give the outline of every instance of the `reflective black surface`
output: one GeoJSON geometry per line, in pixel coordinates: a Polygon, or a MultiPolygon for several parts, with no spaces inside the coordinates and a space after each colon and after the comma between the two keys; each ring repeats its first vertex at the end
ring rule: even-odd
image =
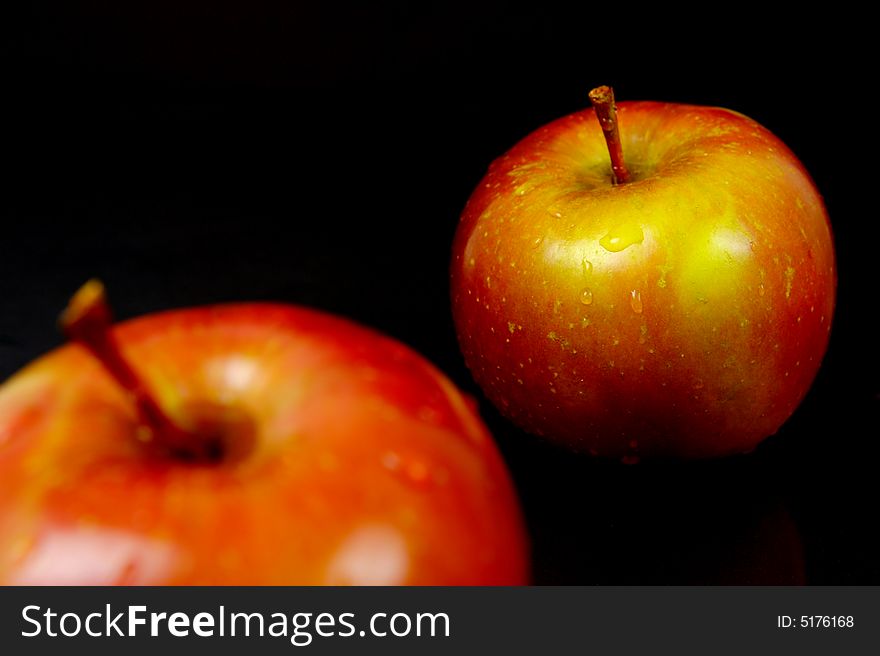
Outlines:
{"type": "Polygon", "coordinates": [[[876,119],[859,94],[867,76],[868,41],[859,32],[860,17],[802,13],[775,22],[745,6],[729,7],[725,20],[680,15],[668,7],[646,16],[624,7],[613,21],[604,11],[511,6],[505,3],[408,7],[390,2],[357,9],[280,2],[199,2],[154,2],[142,8],[85,2],[54,7],[35,4],[10,25],[4,82],[2,232],[0,239],[0,380],[60,342],[54,320],[70,293],[91,275],[105,279],[119,316],[222,301],[265,299],[314,305],[376,327],[421,351],[475,397],[510,466],[528,517],[536,583],[880,583],[876,472],[878,457],[877,294],[876,119]],[[501,418],[476,389],[459,355],[449,313],[447,278],[449,250],[458,215],[489,162],[533,128],[585,105],[589,88],[612,83],[620,99],[653,99],[727,106],[750,115],[781,137],[800,156],[826,198],[837,243],[841,282],[831,348],[810,395],[789,423],[752,455],[705,463],[622,466],[569,454],[522,433],[501,418]]]}

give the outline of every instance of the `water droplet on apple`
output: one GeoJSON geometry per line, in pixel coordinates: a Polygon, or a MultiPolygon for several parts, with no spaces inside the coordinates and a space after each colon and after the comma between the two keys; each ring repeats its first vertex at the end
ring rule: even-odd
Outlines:
{"type": "Polygon", "coordinates": [[[584,258],[582,261],[582,265],[584,276],[588,276],[592,273],[593,267],[592,263],[588,259],[584,258]]]}
{"type": "Polygon", "coordinates": [[[593,301],[593,293],[589,288],[585,288],[580,295],[580,302],[585,305],[590,305],[593,301]]]}
{"type": "Polygon", "coordinates": [[[633,311],[637,314],[641,314],[643,309],[642,299],[639,290],[632,290],[630,296],[630,305],[633,311]]]}
{"type": "Polygon", "coordinates": [[[538,237],[534,239],[532,248],[537,248],[542,242],[543,241],[543,237],[538,237]]]}
{"type": "Polygon", "coordinates": [[[421,406],[417,412],[417,415],[419,419],[425,422],[433,424],[439,424],[441,421],[441,415],[435,408],[428,406],[421,406]]]}
{"type": "Polygon", "coordinates": [[[382,463],[384,467],[392,471],[396,471],[399,467],[401,462],[400,456],[396,453],[392,452],[387,452],[382,458],[382,463]]]}
{"type": "Polygon", "coordinates": [[[417,456],[409,457],[402,456],[396,452],[390,451],[384,454],[381,461],[383,466],[390,471],[399,476],[408,483],[420,486],[430,483],[432,479],[437,480],[440,478],[448,478],[448,472],[433,472],[426,461],[417,456]],[[437,476],[438,473],[443,476],[437,476]]]}
{"type": "Polygon", "coordinates": [[[629,224],[625,225],[617,226],[608,232],[605,236],[600,239],[600,245],[606,250],[610,252],[619,252],[635,244],[643,242],[644,234],[641,227],[637,225],[629,224]]]}
{"type": "Polygon", "coordinates": [[[407,478],[410,482],[417,485],[421,485],[429,482],[431,472],[427,464],[422,459],[415,459],[408,462],[405,466],[404,471],[407,478]]]}

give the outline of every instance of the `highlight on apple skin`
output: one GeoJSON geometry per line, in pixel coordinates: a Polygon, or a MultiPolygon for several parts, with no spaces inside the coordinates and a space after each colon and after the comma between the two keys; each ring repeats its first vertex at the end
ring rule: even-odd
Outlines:
{"type": "Polygon", "coordinates": [[[108,327],[99,301],[102,291],[91,284],[67,310],[68,333],[79,342],[61,347],[25,367],[0,388],[0,584],[146,584],[249,585],[326,584],[525,584],[528,579],[528,548],[518,502],[503,461],[472,404],[439,371],[404,345],[348,321],[305,308],[275,304],[237,304],[162,312],[108,327]],[[150,404],[176,427],[172,430],[150,414],[150,404]]]}
{"type": "Polygon", "coordinates": [[[826,351],[835,303],[836,269],[831,228],[822,198],[802,164],[780,140],[755,121],[728,109],[655,102],[622,102],[615,117],[613,97],[601,126],[593,107],[559,119],[530,134],[493,163],[465,206],[455,237],[451,267],[451,300],[457,335],[468,367],[487,396],[507,417],[527,431],[573,449],[631,463],[643,458],[701,458],[748,452],[781,427],[808,392],[826,351]],[[630,178],[615,183],[603,130],[619,119],[619,138],[630,178]]]}

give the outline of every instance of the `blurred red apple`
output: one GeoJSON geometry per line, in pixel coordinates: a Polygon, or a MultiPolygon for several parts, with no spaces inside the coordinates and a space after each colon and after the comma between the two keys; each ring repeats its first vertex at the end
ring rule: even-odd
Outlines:
{"type": "Polygon", "coordinates": [[[473,376],[496,407],[524,429],[573,448],[632,462],[643,456],[708,457],[749,451],[784,424],[811,386],[827,346],[835,300],[836,272],[831,230],[822,199],[801,163],[779,139],[750,118],[726,109],[653,102],[620,103],[618,124],[610,88],[602,87],[590,93],[602,116],[591,108],[554,121],[531,134],[494,163],[469,200],[455,238],[451,270],[452,306],[460,345],[473,376]]]}
{"type": "Polygon", "coordinates": [[[62,322],[77,343],[56,350],[16,374],[0,390],[0,584],[521,584],[527,581],[527,552],[520,512],[508,474],[492,440],[471,405],[443,375],[405,346],[349,322],[302,308],[271,304],[243,304],[172,311],[128,321],[111,330],[101,285],[91,282],[76,295],[62,322]]]}

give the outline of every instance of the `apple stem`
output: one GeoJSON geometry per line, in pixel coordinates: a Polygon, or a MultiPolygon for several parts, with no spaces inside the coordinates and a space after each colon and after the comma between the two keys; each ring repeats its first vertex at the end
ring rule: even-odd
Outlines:
{"type": "Polygon", "coordinates": [[[600,86],[589,91],[589,96],[605,138],[611,160],[612,176],[612,184],[617,185],[630,183],[631,177],[624,161],[622,146],[619,133],[617,113],[613,90],[610,86],[600,86]]]}
{"type": "Polygon", "coordinates": [[[202,440],[177,425],[164,411],[149,390],[141,377],[132,367],[123,354],[116,339],[111,330],[112,314],[107,300],[104,284],[94,279],[87,282],[74,294],[60,318],[60,327],[67,338],[84,346],[102,365],[113,378],[130,396],[135,406],[139,422],[148,432],[139,435],[144,441],[153,443],[175,453],[195,456],[202,440]]]}

